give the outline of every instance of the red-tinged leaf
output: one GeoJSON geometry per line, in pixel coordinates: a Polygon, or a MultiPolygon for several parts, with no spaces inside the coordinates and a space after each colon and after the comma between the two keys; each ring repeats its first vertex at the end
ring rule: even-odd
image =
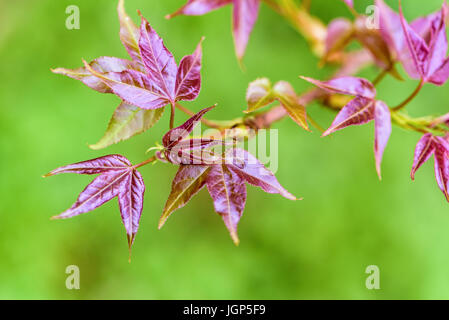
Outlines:
{"type": "Polygon", "coordinates": [[[429,49],[426,43],[410,26],[403,16],[402,8],[400,5],[400,17],[402,28],[404,34],[406,45],[401,52],[400,59],[403,64],[404,68],[411,78],[416,79],[423,79],[426,75],[427,63],[429,56],[429,49]]]}
{"type": "Polygon", "coordinates": [[[310,131],[307,122],[307,117],[306,110],[304,106],[300,104],[299,99],[291,85],[287,82],[283,81],[279,81],[274,87],[273,90],[278,100],[287,112],[291,119],[304,129],[310,131]]]}
{"type": "Polygon", "coordinates": [[[448,148],[447,143],[443,138],[439,137],[434,137],[435,141],[435,174],[438,185],[441,190],[445,196],[449,203],[448,185],[449,177],[449,160],[448,153],[449,149],[448,148]]]}
{"type": "Polygon", "coordinates": [[[372,84],[372,83],[367,80],[362,78],[352,77],[343,77],[337,78],[327,81],[321,81],[306,77],[301,76],[301,78],[309,82],[322,89],[332,93],[336,93],[348,95],[358,96],[371,99],[376,96],[376,90],[372,84]]]}
{"type": "Polygon", "coordinates": [[[177,66],[172,54],[165,46],[162,40],[152,27],[151,27],[146,19],[142,17],[140,32],[139,46],[142,59],[147,70],[147,74],[153,87],[157,88],[157,91],[162,92],[169,101],[174,102],[175,99],[174,94],[177,70],[177,66]]]}
{"type": "Polygon", "coordinates": [[[414,155],[414,159],[412,168],[411,173],[411,179],[414,180],[416,171],[428,160],[435,150],[435,146],[433,142],[433,138],[432,134],[428,133],[424,134],[418,142],[415,149],[414,155]]]}
{"type": "Polygon", "coordinates": [[[202,15],[226,5],[232,3],[233,0],[188,0],[188,3],[186,4],[174,13],[165,17],[170,18],[174,17],[178,15],[202,15]]]}
{"type": "Polygon", "coordinates": [[[443,5],[443,9],[441,10],[440,14],[435,17],[431,22],[430,30],[429,51],[430,49],[429,59],[426,72],[427,77],[429,78],[443,65],[445,61],[448,48],[448,42],[446,32],[446,26],[445,22],[447,15],[447,9],[446,5],[443,5]]]}
{"type": "Polygon", "coordinates": [[[375,4],[379,11],[379,17],[380,31],[385,41],[389,47],[391,51],[391,53],[395,55],[394,59],[399,59],[404,46],[406,46],[404,34],[402,30],[402,26],[400,16],[389,7],[385,3],[383,0],[376,0],[375,4]]]}
{"type": "Polygon", "coordinates": [[[121,215],[127,234],[130,249],[134,241],[134,239],[139,227],[139,223],[142,213],[144,196],[145,186],[141,174],[135,170],[131,170],[122,184],[118,195],[118,199],[121,215]]]}
{"type": "Polygon", "coordinates": [[[252,185],[260,187],[267,193],[276,193],[280,194],[286,198],[292,200],[298,200],[298,199],[282,187],[272,172],[265,167],[259,160],[245,150],[237,148],[231,148],[226,155],[226,164],[228,168],[236,173],[246,181],[252,185]]]}
{"type": "Polygon", "coordinates": [[[374,105],[375,101],[373,100],[360,97],[356,97],[347,104],[338,114],[334,120],[332,124],[323,134],[324,137],[334,132],[349,126],[354,125],[361,125],[366,123],[374,119],[374,105]]]}
{"type": "Polygon", "coordinates": [[[70,208],[59,215],[52,218],[54,219],[68,218],[91,211],[105,203],[118,195],[120,191],[120,186],[127,178],[129,171],[125,169],[125,170],[112,171],[107,173],[104,173],[97,177],[82,191],[77,200],[70,208]]]}
{"type": "Polygon", "coordinates": [[[390,111],[388,107],[384,102],[380,101],[376,101],[374,109],[375,131],[375,137],[374,148],[376,167],[377,172],[380,180],[381,178],[381,163],[384,151],[389,139],[392,130],[391,125],[391,118],[390,111]]]}
{"type": "Polygon", "coordinates": [[[432,75],[429,79],[428,81],[436,85],[440,86],[444,84],[448,80],[449,76],[449,58],[447,58],[444,62],[432,75]]]}
{"type": "Polygon", "coordinates": [[[432,32],[432,26],[436,19],[441,19],[442,15],[448,15],[448,10],[447,1],[445,0],[442,5],[442,9],[436,12],[430,14],[426,16],[415,19],[410,25],[414,31],[422,37],[429,44],[432,32]]]}
{"type": "Polygon", "coordinates": [[[145,131],[153,126],[161,117],[165,108],[161,108],[152,110],[147,110],[122,102],[117,108],[111,118],[104,136],[95,144],[88,146],[92,149],[96,150],[104,148],[112,144],[120,142],[145,131]]]}
{"type": "MultiPolygon", "coordinates": [[[[106,75],[111,72],[121,72],[130,69],[141,71],[144,69],[139,64],[133,61],[126,60],[113,57],[101,57],[94,60],[88,65],[99,74],[106,75]]],[[[52,70],[53,73],[62,74],[74,79],[79,80],[89,87],[101,93],[112,93],[110,87],[99,78],[94,75],[85,67],[82,67],[77,69],[73,69],[57,68],[52,70]]]]}
{"type": "Polygon", "coordinates": [[[204,187],[210,167],[203,165],[181,165],[172,183],[172,189],[166,203],[161,217],[159,223],[159,229],[163,226],[165,222],[172,212],[186,205],[193,196],[204,187]]]}
{"type": "Polygon", "coordinates": [[[138,28],[127,14],[124,7],[124,0],[119,0],[118,9],[117,7],[120,25],[120,39],[128,53],[132,59],[139,63],[143,63],[141,58],[139,46],[138,44],[140,36],[140,32],[139,28],[138,28]]]}
{"type": "Polygon", "coordinates": [[[133,70],[126,70],[122,72],[111,72],[107,74],[101,74],[92,69],[87,63],[85,63],[86,67],[93,75],[97,77],[113,90],[113,92],[123,100],[129,104],[137,106],[143,109],[157,109],[165,106],[169,101],[163,92],[159,91],[159,89],[153,86],[153,82],[143,73],[133,70]]]}
{"type": "Polygon", "coordinates": [[[211,167],[206,180],[206,185],[210,195],[214,202],[215,211],[222,216],[224,222],[230,233],[231,237],[236,245],[238,245],[239,241],[237,234],[237,226],[244,210],[246,199],[246,187],[244,179],[231,170],[230,170],[224,165],[216,165],[211,167]]]}
{"type": "Polygon", "coordinates": [[[143,195],[145,188],[141,174],[136,169],[126,158],[120,155],[110,155],[77,163],[56,169],[45,176],[68,172],[82,174],[99,174],[80,194],[76,202],[67,210],[51,219],[70,218],[93,210],[113,198],[118,196],[120,210],[123,222],[125,226],[128,237],[128,241],[130,249],[134,239],[138,227],[143,205],[143,195]]]}
{"type": "Polygon", "coordinates": [[[200,75],[201,67],[202,49],[201,45],[204,38],[202,38],[195,51],[192,55],[185,56],[181,61],[178,69],[176,77],[175,90],[175,101],[184,100],[190,101],[196,99],[199,93],[201,86],[201,73],[200,75]]]}
{"type": "Polygon", "coordinates": [[[348,45],[354,34],[354,30],[352,22],[345,18],[338,18],[331,21],[328,26],[327,31],[325,43],[325,52],[323,56],[322,60],[325,61],[334,53],[342,50],[348,45]]]}
{"type": "Polygon", "coordinates": [[[233,2],[234,6],[233,11],[233,33],[236,53],[238,60],[242,60],[244,55],[249,38],[251,32],[257,19],[260,4],[260,0],[234,0],[233,2]]]}
{"type": "Polygon", "coordinates": [[[215,105],[210,107],[203,109],[193,116],[186,121],[185,123],[178,127],[174,128],[170,130],[163,136],[162,140],[164,147],[169,148],[173,147],[177,143],[185,138],[192,132],[194,128],[198,123],[204,115],[206,113],[215,107],[215,105]]]}
{"type": "Polygon", "coordinates": [[[86,161],[84,161],[69,165],[60,167],[52,171],[44,176],[45,177],[63,173],[67,173],[88,174],[88,175],[127,170],[131,165],[128,159],[118,154],[114,154],[101,157],[86,161]]]}

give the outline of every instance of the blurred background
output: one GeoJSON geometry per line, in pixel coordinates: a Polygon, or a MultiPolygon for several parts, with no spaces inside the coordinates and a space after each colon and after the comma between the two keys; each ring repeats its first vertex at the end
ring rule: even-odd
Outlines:
{"type": "MultiPolygon", "coordinates": [[[[126,238],[116,200],[74,219],[50,221],[50,217],[69,208],[92,176],[62,175],[44,179],[40,176],[58,166],[118,152],[136,163],[146,159],[145,150],[159,140],[168,125],[168,111],[154,128],[129,140],[99,151],[90,150],[87,145],[99,141],[119,100],[116,96],[96,93],[77,81],[50,72],[50,68],[60,67],[73,68],[81,66],[81,58],[88,60],[104,55],[129,58],[118,37],[119,26],[115,0],[20,0],[12,1],[0,0],[0,56],[1,66],[0,107],[0,167],[0,299],[394,299],[449,299],[449,207],[436,184],[431,160],[419,171],[415,183],[409,176],[415,144],[421,136],[395,127],[383,160],[383,181],[379,181],[375,172],[373,154],[373,124],[348,128],[327,138],[320,138],[320,132],[307,133],[287,118],[275,125],[279,130],[279,166],[277,177],[287,189],[304,200],[295,203],[249,186],[247,206],[239,226],[240,247],[234,246],[206,191],[202,191],[184,208],[175,212],[162,230],[157,231],[157,223],[167,197],[176,168],[166,164],[142,167],[141,171],[147,186],[143,213],[130,265],[126,238]],[[76,265],[80,267],[81,290],[66,290],[67,265],[76,265]],[[81,13],[80,30],[67,30],[65,7],[78,5],[81,13]],[[377,265],[380,269],[380,290],[366,290],[367,265],[377,265]]],[[[229,6],[201,17],[179,17],[165,21],[164,16],[180,7],[186,1],[126,0],[126,10],[138,22],[138,8],[161,36],[177,60],[193,51],[201,36],[205,36],[201,94],[197,100],[185,105],[194,111],[217,102],[220,106],[208,115],[214,119],[230,119],[240,116],[245,108],[245,93],[248,83],[258,77],[290,81],[299,93],[309,87],[298,75],[325,78],[332,68],[319,68],[304,39],[279,16],[263,4],[244,59],[246,71],[242,72],[235,58],[231,30],[231,10],[229,6]]],[[[442,114],[448,112],[448,87],[427,86],[408,108],[411,115],[442,114]]],[[[379,97],[394,106],[405,98],[417,84],[413,81],[400,83],[388,76],[379,86],[379,97]]],[[[340,0],[312,0],[311,12],[326,22],[338,16],[351,16],[340,0]]],[[[409,0],[405,4],[405,15],[411,19],[439,8],[442,0],[409,0]]],[[[336,114],[312,104],[307,111],[326,128],[336,114]]],[[[356,9],[362,13],[372,1],[356,0],[356,9]]],[[[368,67],[361,75],[373,80],[379,71],[368,67]]],[[[187,118],[178,112],[177,120],[179,124],[187,118]]],[[[398,1],[386,1],[396,8],[398,1]]]]}

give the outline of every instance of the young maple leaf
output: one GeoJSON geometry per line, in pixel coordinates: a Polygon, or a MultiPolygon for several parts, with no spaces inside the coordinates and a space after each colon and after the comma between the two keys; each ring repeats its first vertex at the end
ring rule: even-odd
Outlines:
{"type": "Polygon", "coordinates": [[[174,105],[178,101],[185,100],[190,101],[196,99],[201,87],[201,77],[200,73],[202,55],[201,40],[193,54],[182,58],[178,67],[171,52],[164,46],[163,41],[142,16],[140,29],[134,24],[124,9],[124,0],[119,0],[118,11],[120,23],[120,38],[132,61],[111,57],[103,57],[96,59],[90,63],[84,62],[84,67],[74,70],[59,68],[52,71],[81,81],[92,89],[102,93],[112,93],[120,97],[122,101],[111,119],[104,137],[97,143],[89,147],[93,149],[99,149],[126,139],[148,129],[156,123],[162,115],[164,106],[168,104],[174,105]]]}
{"type": "Polygon", "coordinates": [[[279,102],[293,121],[306,130],[310,131],[307,122],[307,116],[305,107],[300,103],[299,99],[290,83],[283,81],[277,82],[273,88],[268,78],[260,78],[250,83],[247,90],[246,97],[248,107],[245,112],[247,113],[255,111],[275,101],[279,102]]]}
{"type": "Polygon", "coordinates": [[[391,117],[389,108],[384,102],[375,99],[376,95],[376,91],[372,83],[365,79],[354,77],[343,77],[324,82],[302,76],[301,78],[328,92],[354,96],[356,97],[342,108],[335,118],[332,124],[323,134],[324,137],[334,132],[352,125],[361,125],[374,120],[375,124],[375,134],[374,149],[376,169],[380,180],[381,178],[381,163],[384,151],[389,139],[391,132],[391,117]]]}
{"type": "Polygon", "coordinates": [[[142,211],[145,187],[142,176],[137,170],[137,168],[130,163],[128,159],[120,155],[108,155],[102,157],[65,166],[57,168],[44,176],[46,177],[62,173],[72,173],[92,175],[99,174],[80,194],[77,200],[70,208],[59,215],[53,217],[52,219],[60,219],[73,217],[93,210],[113,198],[118,197],[119,206],[122,220],[126,230],[130,251],[137,232],[142,211]]]}
{"type": "Polygon", "coordinates": [[[188,0],[187,4],[186,4],[174,13],[165,17],[170,18],[180,15],[202,15],[229,4],[233,4],[233,35],[236,55],[239,61],[243,59],[249,38],[258,16],[258,13],[261,0],[188,0]]]}
{"type": "Polygon", "coordinates": [[[401,5],[399,15],[385,4],[383,0],[377,0],[376,3],[379,9],[379,16],[381,33],[393,52],[401,63],[409,76],[414,79],[420,79],[425,83],[429,82],[439,86],[444,84],[449,79],[449,59],[447,56],[448,45],[446,33],[446,21],[448,10],[446,1],[444,2],[441,10],[426,17],[421,17],[409,24],[404,17],[401,5]]]}
{"type": "Polygon", "coordinates": [[[212,145],[225,143],[223,141],[206,138],[198,139],[186,139],[192,131],[194,126],[200,121],[202,116],[214,107],[210,107],[200,111],[180,126],[171,130],[163,137],[164,153],[164,159],[180,166],[172,184],[172,189],[165,206],[159,224],[160,229],[172,212],[186,205],[190,199],[206,185],[213,201],[215,210],[223,219],[225,224],[228,229],[235,244],[239,243],[237,232],[237,226],[244,210],[246,199],[246,183],[262,188],[266,193],[277,193],[293,201],[298,199],[284,189],[279,183],[272,172],[271,172],[253,156],[244,150],[237,148],[232,148],[224,152],[223,156],[211,158],[211,152],[207,151],[212,145]],[[184,151],[190,147],[201,152],[198,157],[192,157],[190,152],[184,151]],[[177,149],[181,143],[181,148],[177,149]]]}
{"type": "Polygon", "coordinates": [[[411,179],[414,180],[416,171],[430,158],[433,153],[435,157],[434,165],[435,169],[435,174],[438,186],[445,196],[447,201],[449,202],[448,186],[449,178],[449,144],[445,138],[444,138],[427,133],[428,134],[423,135],[416,145],[413,164],[411,172],[411,179]]]}

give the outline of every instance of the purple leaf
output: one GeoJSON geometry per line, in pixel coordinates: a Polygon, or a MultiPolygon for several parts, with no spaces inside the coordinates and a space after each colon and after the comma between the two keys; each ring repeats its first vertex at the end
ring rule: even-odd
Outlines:
{"type": "Polygon", "coordinates": [[[439,86],[443,85],[448,79],[449,77],[449,58],[447,58],[444,62],[440,67],[440,68],[435,71],[429,79],[429,82],[439,86]]]}
{"type": "Polygon", "coordinates": [[[68,218],[91,211],[105,203],[118,195],[120,191],[120,186],[127,178],[128,170],[120,170],[102,174],[94,179],[80,194],[76,202],[72,206],[72,207],[57,216],[51,217],[54,219],[68,218]]]}
{"type": "Polygon", "coordinates": [[[121,215],[127,234],[129,247],[131,248],[136,234],[138,230],[140,218],[142,213],[145,187],[141,174],[137,170],[132,170],[127,176],[126,180],[124,180],[120,187],[120,191],[118,195],[118,199],[121,215]]]}
{"type": "Polygon", "coordinates": [[[90,160],[64,166],[58,168],[43,176],[48,177],[54,175],[64,173],[72,173],[92,175],[93,174],[98,174],[108,172],[114,172],[119,171],[126,170],[132,165],[127,158],[117,154],[100,157],[90,160]]]}
{"type": "Polygon", "coordinates": [[[186,4],[174,13],[165,17],[170,18],[174,17],[178,15],[202,15],[226,5],[232,3],[233,0],[189,0],[187,4],[186,4]]]}
{"type": "Polygon", "coordinates": [[[146,19],[142,17],[142,22],[141,22],[139,46],[142,58],[147,71],[148,76],[152,85],[160,92],[164,93],[166,98],[171,102],[175,101],[174,93],[177,70],[177,66],[172,54],[164,45],[163,41],[150,25],[146,19]]]}
{"type": "Polygon", "coordinates": [[[412,168],[411,173],[411,179],[414,180],[416,171],[428,160],[433,153],[435,149],[434,143],[433,142],[433,138],[432,134],[428,133],[423,135],[421,139],[417,143],[414,154],[414,159],[412,168]]]}
{"type": "Polygon", "coordinates": [[[400,16],[389,7],[385,3],[383,0],[376,0],[376,5],[379,10],[379,15],[380,31],[385,41],[394,55],[396,59],[400,57],[402,51],[405,45],[405,39],[402,27],[400,16]]]}
{"type": "MultiPolygon", "coordinates": [[[[121,72],[130,69],[139,71],[143,71],[143,68],[137,62],[111,57],[101,57],[89,63],[90,68],[100,74],[106,75],[111,72],[121,72]]],[[[83,67],[76,69],[69,69],[61,68],[53,69],[52,72],[58,74],[62,74],[74,79],[79,80],[89,87],[101,93],[112,93],[110,87],[99,78],[94,75],[85,67],[83,67]]]]}
{"type": "Polygon", "coordinates": [[[310,78],[301,76],[301,78],[313,84],[322,89],[332,93],[336,93],[363,97],[371,99],[376,96],[376,90],[372,84],[367,80],[362,78],[352,77],[342,77],[323,82],[310,78]]]}
{"type": "Polygon", "coordinates": [[[94,75],[104,82],[107,86],[111,88],[114,93],[127,103],[137,106],[143,109],[155,109],[163,107],[169,102],[168,97],[156,87],[153,86],[153,82],[143,73],[132,70],[128,70],[121,72],[111,72],[107,74],[100,74],[94,70],[85,62],[86,68],[94,75]]]}
{"type": "Polygon", "coordinates": [[[260,0],[234,0],[233,17],[233,33],[236,53],[238,60],[242,60],[244,55],[250,34],[258,17],[258,13],[260,4],[260,0]]]}
{"type": "Polygon", "coordinates": [[[324,137],[338,130],[342,129],[351,125],[361,125],[366,123],[374,119],[374,107],[375,101],[373,100],[360,97],[357,97],[352,100],[344,107],[343,107],[334,120],[332,124],[323,134],[324,137]]]}
{"type": "Polygon", "coordinates": [[[175,90],[175,101],[184,100],[190,101],[196,99],[199,93],[201,85],[201,73],[200,75],[201,66],[202,50],[201,45],[204,38],[202,38],[195,51],[192,55],[185,56],[181,61],[179,67],[176,77],[175,90]]]}
{"type": "Polygon", "coordinates": [[[400,58],[403,64],[405,69],[411,78],[416,79],[421,79],[425,78],[426,74],[427,63],[429,56],[429,49],[425,41],[410,27],[408,23],[403,16],[402,7],[400,7],[400,16],[402,28],[404,34],[406,45],[401,52],[401,56],[400,58]]]}
{"type": "Polygon", "coordinates": [[[384,102],[380,101],[376,101],[374,109],[375,131],[375,137],[374,148],[376,167],[377,172],[380,180],[381,178],[381,163],[383,154],[391,133],[391,118],[390,111],[388,107],[384,102]]]}
{"type": "Polygon", "coordinates": [[[122,218],[127,234],[130,249],[137,232],[143,205],[143,195],[145,188],[141,174],[131,164],[128,159],[120,155],[109,155],[106,156],[61,167],[50,172],[47,176],[68,172],[82,174],[99,174],[80,194],[76,202],[70,208],[59,215],[52,218],[56,219],[69,218],[75,216],[91,211],[113,198],[118,196],[119,205],[122,218]]]}
{"type": "Polygon", "coordinates": [[[447,201],[449,202],[448,186],[449,176],[449,159],[448,155],[449,149],[448,143],[443,138],[439,137],[434,137],[435,145],[435,174],[438,185],[441,190],[445,196],[447,201]]]}
{"type": "Polygon", "coordinates": [[[232,148],[227,152],[226,159],[226,164],[228,168],[236,173],[252,185],[260,187],[267,193],[276,193],[280,194],[286,198],[292,200],[299,200],[281,186],[272,172],[267,169],[259,160],[245,150],[237,148],[232,148]]]}
{"type": "Polygon", "coordinates": [[[431,21],[429,46],[430,52],[428,64],[426,72],[426,76],[430,77],[445,63],[448,46],[448,42],[446,32],[446,27],[445,22],[447,15],[447,8],[445,3],[440,13],[440,14],[435,16],[435,18],[431,21]]]}
{"type": "Polygon", "coordinates": [[[204,115],[204,114],[213,109],[216,105],[203,109],[186,121],[185,123],[178,127],[174,128],[170,130],[163,136],[162,140],[164,147],[169,148],[173,147],[177,143],[188,136],[193,130],[193,129],[198,123],[204,115]]]}
{"type": "Polygon", "coordinates": [[[228,229],[235,244],[237,245],[239,241],[237,234],[237,226],[244,210],[246,199],[246,187],[244,179],[231,170],[230,170],[224,165],[214,165],[210,170],[206,180],[206,185],[210,195],[214,202],[215,211],[222,216],[225,224],[228,229]]]}

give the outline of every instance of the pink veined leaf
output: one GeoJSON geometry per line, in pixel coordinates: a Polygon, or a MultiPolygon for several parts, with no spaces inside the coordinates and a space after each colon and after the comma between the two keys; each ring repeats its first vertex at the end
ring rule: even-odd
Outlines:
{"type": "MultiPolygon", "coordinates": [[[[100,57],[89,63],[90,68],[91,68],[98,73],[103,74],[107,74],[111,72],[121,72],[130,69],[139,71],[143,71],[143,67],[134,61],[127,60],[114,57],[100,57]]],[[[101,93],[112,93],[110,87],[99,78],[95,76],[85,67],[83,67],[76,69],[70,69],[60,68],[52,69],[52,73],[61,74],[82,82],[89,87],[101,93]]]]}
{"type": "Polygon", "coordinates": [[[370,99],[373,99],[376,95],[376,90],[372,84],[372,83],[365,79],[350,76],[337,78],[327,81],[320,81],[310,78],[301,76],[301,78],[309,82],[322,89],[332,93],[336,93],[348,95],[358,96],[370,99]]]}
{"type": "MultiPolygon", "coordinates": [[[[428,77],[431,83],[432,75],[445,63],[448,47],[448,42],[446,32],[446,26],[445,22],[447,17],[447,6],[445,2],[443,7],[438,15],[431,21],[429,47],[430,51],[428,64],[426,72],[427,79],[428,77]]],[[[438,80],[435,84],[439,84],[438,80]]]]}
{"type": "Polygon", "coordinates": [[[357,97],[352,100],[344,107],[343,107],[334,120],[331,126],[324,132],[322,136],[326,136],[334,132],[342,129],[352,125],[361,125],[366,123],[374,119],[374,106],[375,102],[374,100],[361,97],[357,97]]]}
{"type": "Polygon", "coordinates": [[[435,71],[429,79],[429,82],[439,86],[442,85],[448,80],[449,76],[449,58],[447,58],[444,62],[440,67],[440,68],[435,71]]]}
{"type": "Polygon", "coordinates": [[[150,25],[146,19],[142,17],[140,32],[139,46],[143,62],[147,70],[148,76],[152,85],[165,94],[165,96],[170,102],[174,102],[175,99],[174,94],[177,70],[177,66],[172,54],[164,45],[163,41],[150,25]]]}
{"type": "Polygon", "coordinates": [[[258,16],[259,8],[260,4],[260,0],[234,0],[233,2],[234,6],[233,11],[233,33],[236,53],[238,60],[242,60],[247,46],[248,40],[258,16]]]}
{"type": "Polygon", "coordinates": [[[379,15],[380,31],[385,41],[389,45],[390,49],[397,59],[400,58],[402,51],[405,45],[406,47],[404,33],[402,27],[400,16],[395,12],[388,6],[387,6],[383,0],[376,0],[375,4],[379,11],[379,15]]]}
{"type": "Polygon", "coordinates": [[[411,173],[411,179],[414,180],[416,171],[428,160],[435,150],[435,146],[433,142],[433,138],[432,134],[428,133],[424,134],[418,142],[415,149],[414,155],[414,159],[412,168],[411,173]]]}
{"type": "Polygon", "coordinates": [[[139,227],[139,222],[142,215],[145,186],[141,175],[137,170],[132,170],[127,176],[120,187],[120,191],[118,195],[118,199],[122,220],[126,230],[127,234],[129,249],[132,245],[139,227]]]}
{"type": "Polygon", "coordinates": [[[76,202],[72,206],[72,207],[57,216],[51,217],[54,219],[68,218],[82,214],[91,211],[105,203],[118,195],[120,191],[120,186],[127,178],[129,171],[127,170],[121,170],[102,174],[94,179],[80,194],[76,202]]]}
{"type": "Polygon", "coordinates": [[[87,69],[94,75],[104,82],[107,86],[111,88],[113,92],[123,100],[129,104],[137,106],[143,109],[157,109],[165,106],[169,101],[163,92],[159,91],[159,88],[154,87],[152,81],[143,73],[133,70],[126,70],[122,72],[111,72],[107,74],[101,74],[92,69],[86,62],[84,62],[87,69]]]}
{"type": "Polygon", "coordinates": [[[141,174],[132,165],[129,160],[120,155],[110,155],[61,167],[54,170],[44,176],[49,176],[62,173],[95,174],[99,174],[80,194],[75,203],[67,210],[51,219],[61,219],[73,217],[93,210],[108,201],[118,196],[119,205],[122,218],[128,237],[128,242],[130,249],[137,232],[143,205],[143,195],[145,188],[141,174]]]}
{"type": "Polygon", "coordinates": [[[98,174],[108,172],[114,172],[118,171],[127,170],[131,165],[128,159],[118,154],[114,154],[101,157],[86,161],[84,161],[69,165],[60,167],[43,176],[48,177],[54,175],[64,173],[72,173],[92,175],[93,174],[98,174]]]}
{"type": "Polygon", "coordinates": [[[232,3],[233,0],[188,0],[188,3],[186,4],[174,13],[166,16],[167,19],[172,18],[178,15],[202,15],[226,5],[232,3]]]}
{"type": "Polygon", "coordinates": [[[228,229],[235,244],[237,245],[239,241],[237,234],[237,226],[244,210],[246,199],[246,187],[244,179],[231,170],[228,169],[226,165],[216,165],[211,168],[206,180],[206,185],[210,195],[213,200],[215,211],[222,216],[225,224],[228,229]]]}
{"type": "Polygon", "coordinates": [[[441,10],[430,14],[424,17],[420,17],[411,22],[410,26],[413,30],[423,38],[426,42],[430,42],[431,35],[432,31],[432,25],[436,19],[441,19],[441,18],[445,19],[445,17],[448,13],[448,8],[446,0],[444,0],[441,10]]]}
{"type": "Polygon", "coordinates": [[[190,101],[196,99],[199,93],[201,85],[201,73],[200,75],[201,68],[202,50],[201,45],[204,38],[203,36],[195,51],[192,55],[185,56],[181,61],[178,69],[176,77],[175,90],[175,101],[183,100],[190,101]]]}
{"type": "Polygon", "coordinates": [[[406,45],[401,52],[401,61],[405,69],[411,78],[416,79],[424,79],[426,76],[426,70],[430,52],[428,47],[424,39],[423,39],[413,30],[405,19],[402,11],[402,7],[400,5],[400,17],[402,28],[404,34],[406,45]]]}
{"type": "Polygon", "coordinates": [[[203,109],[190,118],[183,124],[177,127],[170,130],[163,136],[162,141],[165,148],[170,148],[180,141],[188,136],[193,130],[193,129],[198,123],[204,115],[204,114],[213,109],[216,105],[203,109]]]}
{"type": "Polygon", "coordinates": [[[440,137],[434,137],[435,145],[435,174],[438,185],[441,190],[445,196],[447,201],[449,202],[448,186],[449,176],[449,156],[448,158],[449,147],[447,141],[440,137]]]}
{"type": "Polygon", "coordinates": [[[375,133],[374,151],[375,155],[376,169],[380,180],[381,178],[381,163],[384,151],[389,139],[392,130],[391,123],[391,118],[390,111],[388,107],[384,102],[380,101],[376,101],[374,109],[375,133]]]}
{"type": "Polygon", "coordinates": [[[267,193],[277,193],[290,200],[298,200],[297,198],[282,187],[272,172],[265,167],[258,159],[243,149],[237,148],[231,148],[226,155],[226,164],[228,168],[236,173],[252,185],[260,187],[267,193]]]}

